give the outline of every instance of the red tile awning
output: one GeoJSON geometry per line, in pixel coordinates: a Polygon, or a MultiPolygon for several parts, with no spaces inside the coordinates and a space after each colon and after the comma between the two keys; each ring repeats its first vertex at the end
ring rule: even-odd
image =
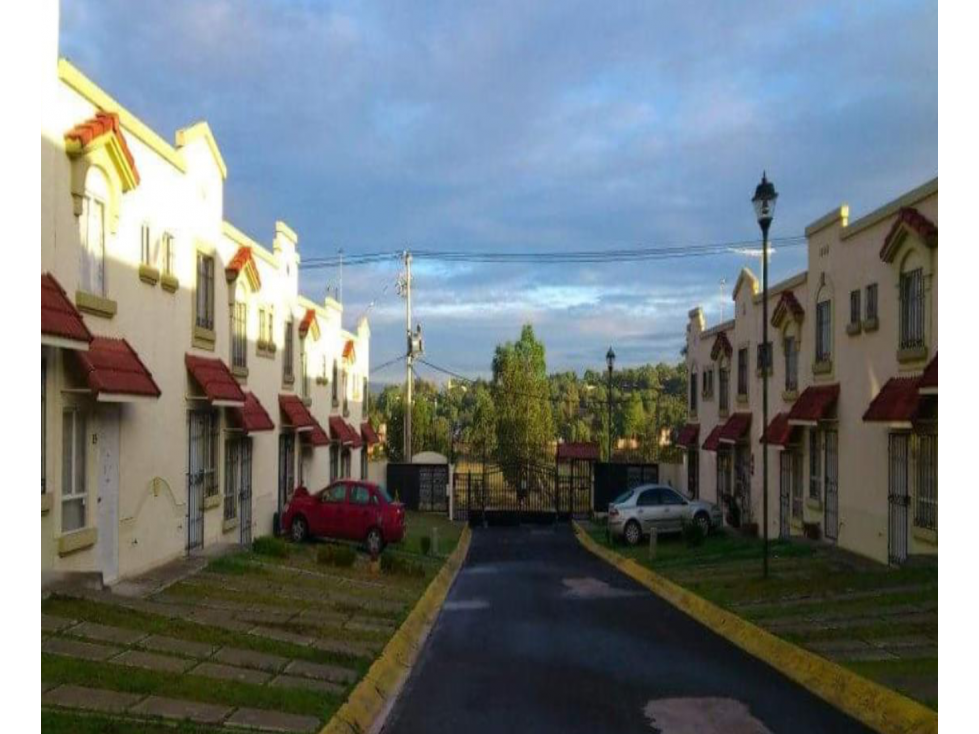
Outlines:
{"type": "Polygon", "coordinates": [[[919,382],[919,394],[924,395],[938,395],[938,375],[937,352],[927,366],[919,382]]]}
{"type": "Polygon", "coordinates": [[[361,424],[361,435],[364,442],[368,447],[379,443],[379,438],[370,421],[366,421],[361,424]]]}
{"type": "Polygon", "coordinates": [[[349,362],[356,362],[355,347],[355,342],[351,339],[346,341],[342,353],[343,359],[349,362]]]}
{"type": "Polygon", "coordinates": [[[723,424],[719,424],[713,428],[702,446],[704,450],[712,451],[716,452],[720,448],[719,441],[720,434],[723,428],[723,424]]]}
{"type": "Polygon", "coordinates": [[[784,447],[790,443],[795,427],[789,424],[787,412],[779,412],[772,420],[759,441],[762,444],[766,438],[769,445],[782,446],[784,447]]]}
{"type": "Polygon", "coordinates": [[[314,339],[319,339],[319,328],[318,321],[316,317],[316,313],[314,309],[307,309],[298,327],[298,333],[300,338],[305,338],[308,332],[312,330],[314,339]]]}
{"type": "Polygon", "coordinates": [[[696,446],[699,435],[699,425],[689,423],[679,430],[677,438],[675,442],[678,446],[690,448],[696,446]]]}
{"type": "Polygon", "coordinates": [[[918,386],[920,378],[916,377],[890,378],[871,402],[863,417],[863,421],[906,424],[910,424],[916,416],[920,400],[918,386]]]}
{"type": "Polygon", "coordinates": [[[748,412],[737,412],[732,415],[723,426],[717,439],[722,443],[737,443],[746,437],[750,429],[751,424],[752,414],[748,412]]]}
{"type": "Polygon", "coordinates": [[[120,175],[124,183],[124,192],[139,185],[140,177],[132,153],[123,134],[118,114],[114,112],[98,111],[93,118],[75,125],[64,134],[69,154],[74,155],[84,151],[93,141],[99,141],[103,136],[111,134],[120,156],[113,156],[114,163],[120,170],[120,175]]]}
{"type": "Polygon", "coordinates": [[[317,447],[329,446],[331,443],[331,439],[320,423],[317,420],[312,430],[303,434],[312,446],[317,447]]]}
{"type": "Polygon", "coordinates": [[[838,400],[840,388],[839,384],[808,386],[794,403],[788,415],[789,425],[812,425],[829,417],[838,400]]]}
{"type": "Polygon", "coordinates": [[[88,386],[100,401],[121,402],[137,399],[158,398],[161,392],[149,371],[126,340],[101,337],[94,337],[91,342],[87,351],[75,353],[76,360],[83,373],[88,386]]]}
{"type": "Polygon", "coordinates": [[[285,425],[292,428],[297,431],[307,431],[312,430],[319,425],[318,423],[298,396],[291,394],[280,394],[279,399],[280,411],[285,417],[285,425]]]}
{"type": "Polygon", "coordinates": [[[87,350],[93,337],[84,323],[81,315],[69,299],[60,284],[52,275],[41,273],[41,325],[42,345],[56,346],[73,349],[87,350]]]}
{"type": "Polygon", "coordinates": [[[587,442],[565,442],[557,444],[557,451],[556,456],[558,460],[562,460],[571,461],[575,460],[590,461],[598,461],[600,453],[598,444],[587,442]]]}
{"type": "Polygon", "coordinates": [[[244,406],[246,399],[246,395],[229,369],[220,358],[206,358],[191,354],[185,354],[185,363],[188,371],[199,386],[210,403],[217,406],[244,406]]]}
{"type": "Polygon", "coordinates": [[[236,279],[243,272],[245,273],[253,290],[258,290],[261,286],[261,282],[258,270],[251,247],[241,246],[228,264],[225,270],[226,278],[229,282],[236,279]]]}
{"type": "Polygon", "coordinates": [[[339,442],[343,447],[358,448],[363,444],[360,436],[341,416],[331,416],[329,420],[330,433],[333,440],[339,442]]]}
{"type": "Polygon", "coordinates": [[[246,392],[244,405],[231,411],[231,421],[246,433],[274,430],[274,422],[253,392],[246,392]]]}

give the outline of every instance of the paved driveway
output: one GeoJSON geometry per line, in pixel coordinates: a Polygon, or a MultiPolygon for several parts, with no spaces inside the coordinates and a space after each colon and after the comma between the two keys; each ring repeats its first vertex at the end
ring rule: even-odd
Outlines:
{"type": "Polygon", "coordinates": [[[459,734],[514,731],[556,732],[661,732],[665,734],[851,732],[869,731],[771,669],[715,635],[580,547],[568,526],[549,528],[489,528],[475,531],[469,555],[415,669],[387,721],[384,731],[459,734]]]}

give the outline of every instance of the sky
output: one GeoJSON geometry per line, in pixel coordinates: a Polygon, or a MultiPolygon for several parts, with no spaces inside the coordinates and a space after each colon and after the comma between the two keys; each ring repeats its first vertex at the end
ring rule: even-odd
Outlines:
{"type": "MultiPolygon", "coordinates": [[[[759,236],[750,201],[764,168],[780,193],[772,237],[801,236],[807,224],[846,201],[853,219],[938,175],[937,2],[454,2],[369,3],[359,2],[65,0],[61,12],[60,50],[111,95],[166,138],[196,120],[208,120],[227,165],[224,218],[267,245],[280,218],[299,232],[302,258],[409,249],[554,252],[741,241],[759,236]]],[[[549,371],[601,369],[610,344],[622,366],[679,361],[689,308],[703,305],[709,325],[731,315],[731,290],[743,265],[759,273],[760,259],[751,253],[733,252],[708,258],[616,264],[527,266],[417,262],[413,268],[413,316],[422,324],[427,360],[469,376],[488,375],[495,344],[517,338],[523,323],[531,323],[546,346],[549,371]]],[[[404,304],[394,290],[399,265],[393,261],[343,268],[344,322],[350,329],[365,312],[371,324],[373,368],[404,352],[404,304]]],[[[337,268],[302,269],[300,290],[317,301],[340,283],[337,268]]],[[[777,248],[770,261],[772,283],[805,269],[805,247],[777,248]]],[[[395,366],[371,375],[374,383],[398,380],[404,374],[395,366]]]]}

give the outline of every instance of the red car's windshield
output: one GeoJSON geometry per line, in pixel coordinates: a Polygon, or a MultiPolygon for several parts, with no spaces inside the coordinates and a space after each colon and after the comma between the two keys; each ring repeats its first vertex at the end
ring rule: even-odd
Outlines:
{"type": "Polygon", "coordinates": [[[392,503],[393,500],[384,487],[380,485],[376,485],[376,489],[379,495],[388,503],[392,503]]]}

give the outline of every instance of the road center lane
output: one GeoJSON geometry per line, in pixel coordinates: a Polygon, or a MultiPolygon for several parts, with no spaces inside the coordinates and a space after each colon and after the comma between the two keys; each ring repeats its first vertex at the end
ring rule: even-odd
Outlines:
{"type": "Polygon", "coordinates": [[[492,528],[475,530],[466,562],[406,686],[388,718],[384,732],[466,734],[529,730],[554,733],[611,731],[674,734],[722,732],[865,732],[869,731],[764,664],[714,634],[580,547],[569,527],[561,525],[543,532],[540,528],[492,528]]]}

